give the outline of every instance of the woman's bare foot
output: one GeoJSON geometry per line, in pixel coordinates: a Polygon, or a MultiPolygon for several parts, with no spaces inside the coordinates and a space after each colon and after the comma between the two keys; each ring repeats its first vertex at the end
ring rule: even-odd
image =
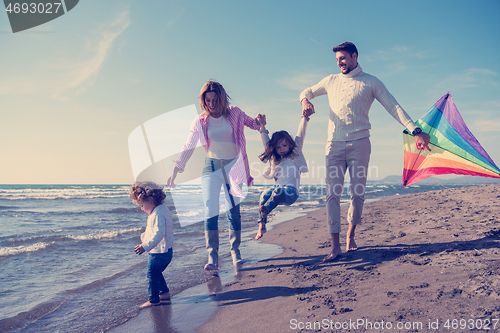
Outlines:
{"type": "Polygon", "coordinates": [[[356,251],[358,249],[353,236],[352,238],[347,237],[346,242],[346,252],[352,251],[356,251]]]}
{"type": "Polygon", "coordinates": [[[156,303],[152,303],[149,301],[148,301],[143,304],[139,306],[139,309],[142,309],[154,306],[156,306],[160,305],[160,302],[156,303]]]}
{"type": "Polygon", "coordinates": [[[342,256],[342,252],[341,250],[337,250],[337,251],[329,253],[326,257],[324,257],[322,261],[325,262],[330,262],[334,261],[338,259],[342,256]]]}
{"type": "Polygon", "coordinates": [[[266,223],[264,222],[259,222],[259,228],[256,236],[255,239],[256,240],[260,239],[266,231],[266,223]]]}
{"type": "Polygon", "coordinates": [[[161,301],[162,300],[170,300],[171,298],[171,296],[169,292],[165,293],[159,295],[161,301]]]}
{"type": "Polygon", "coordinates": [[[216,271],[218,270],[218,266],[213,264],[208,263],[204,266],[204,270],[207,271],[216,271]]]}

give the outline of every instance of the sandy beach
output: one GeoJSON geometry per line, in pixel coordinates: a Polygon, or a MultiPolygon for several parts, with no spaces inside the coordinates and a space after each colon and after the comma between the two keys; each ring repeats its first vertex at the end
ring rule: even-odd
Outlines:
{"type": "MultiPolygon", "coordinates": [[[[358,332],[382,331],[389,329],[403,332],[500,331],[500,184],[451,189],[398,196],[365,204],[362,223],[356,230],[358,250],[342,254],[341,260],[322,264],[321,259],[331,250],[326,225],[326,211],[321,209],[280,225],[265,234],[262,241],[281,245],[284,249],[282,254],[243,269],[239,279],[222,285],[211,298],[218,307],[208,322],[197,328],[197,332],[281,332],[300,331],[323,332],[335,331],[358,332]]],[[[346,217],[347,207],[343,207],[342,238],[345,247],[346,217]]],[[[211,283],[216,284],[218,278],[214,277],[211,283]]]]}

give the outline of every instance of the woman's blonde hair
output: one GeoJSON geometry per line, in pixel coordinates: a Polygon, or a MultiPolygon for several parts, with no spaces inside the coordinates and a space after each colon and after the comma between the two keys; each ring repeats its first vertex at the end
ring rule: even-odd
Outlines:
{"type": "Polygon", "coordinates": [[[205,83],[201,89],[199,97],[200,101],[200,106],[203,111],[202,115],[209,116],[210,112],[208,107],[205,102],[205,97],[206,93],[210,92],[214,92],[216,96],[216,107],[224,117],[225,115],[226,119],[229,115],[229,102],[230,98],[221,84],[214,80],[210,80],[205,83]]]}

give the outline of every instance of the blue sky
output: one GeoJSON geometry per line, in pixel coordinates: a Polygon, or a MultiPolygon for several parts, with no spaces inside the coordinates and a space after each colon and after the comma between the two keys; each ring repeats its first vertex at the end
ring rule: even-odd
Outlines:
{"type": "MultiPolygon", "coordinates": [[[[13,35],[6,14],[0,14],[0,116],[1,157],[0,184],[38,184],[57,183],[84,184],[128,184],[134,181],[128,150],[128,135],[146,121],[170,111],[194,104],[199,108],[197,97],[203,83],[212,78],[222,83],[236,105],[250,115],[266,113],[270,132],[284,129],[295,134],[301,113],[298,99],[300,92],[330,74],[339,72],[331,47],[347,40],[354,42],[359,50],[359,63],[364,71],[380,78],[413,120],[417,120],[443,95],[449,91],[469,128],[496,163],[500,163],[500,83],[498,1],[367,1],[215,1],[102,1],[84,0],[68,13],[48,23],[13,35]]],[[[401,127],[376,100],[370,111],[372,150],[370,178],[375,179],[402,173],[403,153],[401,127]]],[[[310,120],[304,151],[312,168],[324,166],[324,151],[327,135],[328,104],[326,96],[313,100],[317,112],[310,120]]],[[[260,163],[256,157],[262,149],[258,133],[247,130],[249,162],[260,163]]],[[[322,179],[309,174],[302,183],[318,183],[322,179]]]]}

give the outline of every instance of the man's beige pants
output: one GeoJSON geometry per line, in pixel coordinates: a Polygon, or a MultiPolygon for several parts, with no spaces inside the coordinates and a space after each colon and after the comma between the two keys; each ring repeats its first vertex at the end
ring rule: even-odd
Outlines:
{"type": "Polygon", "coordinates": [[[349,170],[351,200],[347,218],[348,222],[354,225],[360,224],[364,200],[365,188],[371,151],[371,144],[369,138],[364,138],[352,141],[337,141],[328,143],[326,149],[326,176],[327,194],[326,198],[327,214],[329,233],[340,233],[341,228],[340,201],[343,190],[344,179],[346,171],[349,170]]]}

